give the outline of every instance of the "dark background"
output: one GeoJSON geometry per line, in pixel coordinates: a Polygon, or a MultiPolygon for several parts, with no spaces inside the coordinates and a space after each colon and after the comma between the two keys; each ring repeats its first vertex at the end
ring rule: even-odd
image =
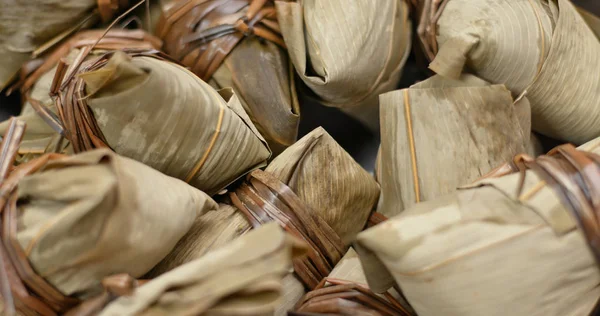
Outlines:
{"type": "MultiPolygon", "coordinates": [[[[325,107],[309,100],[301,100],[302,107],[301,112],[300,136],[304,135],[319,126],[323,126],[359,163],[369,171],[373,170],[374,162],[379,142],[379,138],[359,123],[338,110],[334,108],[325,107]]],[[[427,78],[429,74],[425,72],[424,67],[420,67],[412,56],[408,61],[405,67],[402,80],[398,88],[408,87],[417,81],[427,78]]],[[[5,96],[3,92],[0,96],[0,122],[13,115],[17,115],[20,109],[19,102],[19,94],[14,94],[9,97],[5,96]]],[[[600,16],[600,0],[573,0],[574,3],[600,16]]]]}

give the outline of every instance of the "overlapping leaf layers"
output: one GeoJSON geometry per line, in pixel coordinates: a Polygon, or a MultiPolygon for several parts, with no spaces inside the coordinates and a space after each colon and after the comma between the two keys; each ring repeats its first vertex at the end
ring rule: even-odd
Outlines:
{"type": "Polygon", "coordinates": [[[295,88],[293,67],[289,62],[277,20],[273,0],[196,0],[192,1],[180,0],[166,4],[157,28],[157,34],[164,42],[164,50],[201,78],[216,88],[233,87],[242,104],[259,131],[265,138],[276,155],[295,142],[297,136],[300,111],[295,88]]]}
{"type": "Polygon", "coordinates": [[[208,211],[216,209],[217,205],[209,196],[177,179],[169,177],[143,164],[116,154],[106,149],[95,150],[70,157],[58,154],[48,154],[13,168],[12,163],[24,130],[23,122],[12,120],[10,129],[3,139],[1,157],[2,190],[0,227],[1,233],[0,255],[2,264],[0,268],[3,312],[7,314],[16,309],[23,315],[55,315],[64,313],[80,301],[101,292],[101,281],[115,273],[125,273],[134,277],[141,277],[166,256],[176,243],[190,228],[195,218],[208,211]]]}
{"type": "Polygon", "coordinates": [[[364,0],[349,2],[345,0],[318,1],[314,0],[305,0],[296,2],[275,2],[282,35],[298,75],[320,103],[342,109],[374,130],[378,130],[378,94],[397,89],[403,67],[410,52],[411,42],[411,23],[409,19],[409,8],[404,0],[381,1],[377,0],[364,0]]]}
{"type": "MultiPolygon", "coordinates": [[[[49,89],[54,103],[50,108],[41,104],[36,108],[37,113],[22,117],[34,128],[30,131],[31,139],[39,143],[31,145],[34,150],[63,150],[61,146],[50,145],[39,138],[53,138],[49,127],[67,140],[75,153],[107,146],[120,154],[142,162],[166,174],[183,180],[212,195],[216,193],[245,173],[264,165],[270,154],[268,147],[242,108],[237,97],[228,89],[218,92],[184,68],[165,58],[157,51],[133,48],[125,48],[120,51],[92,49],[91,44],[78,50],[69,66],[62,59],[58,63],[49,89]]],[[[122,40],[116,31],[113,36],[102,40],[109,46],[113,37],[116,41],[122,40]]]]}
{"type": "Polygon", "coordinates": [[[376,175],[382,187],[382,199],[379,205],[379,212],[389,217],[396,215],[418,202],[430,200],[454,191],[457,187],[472,182],[513,156],[526,150],[530,136],[530,111],[528,99],[524,98],[515,102],[504,85],[492,85],[471,75],[463,75],[458,81],[436,76],[408,88],[380,95],[381,108],[381,150],[376,175]]]}
{"type": "Polygon", "coordinates": [[[200,256],[249,231],[252,227],[256,228],[267,222],[275,221],[291,233],[304,240],[311,246],[308,252],[310,259],[295,259],[294,266],[299,280],[291,276],[285,278],[284,283],[287,290],[278,311],[278,315],[292,308],[304,293],[305,287],[311,289],[318,285],[322,278],[326,277],[345,252],[350,241],[365,227],[379,195],[379,187],[368,172],[363,169],[322,129],[318,128],[287,149],[271,162],[265,171],[256,171],[247,176],[247,180],[232,193],[228,202],[236,206],[221,204],[219,211],[206,213],[198,219],[190,231],[178,244],[169,256],[154,268],[149,276],[154,277],[173,269],[200,256]]]}
{"type": "Polygon", "coordinates": [[[517,155],[513,163],[498,169],[469,187],[445,197],[421,203],[407,210],[401,215],[359,234],[356,243],[371,290],[384,291],[397,284],[418,315],[542,315],[590,315],[600,296],[600,247],[600,221],[598,215],[600,191],[600,139],[596,139],[577,149],[571,145],[563,145],[536,159],[526,155],[517,155]]]}
{"type": "Polygon", "coordinates": [[[282,278],[290,271],[292,258],[303,254],[306,246],[301,242],[281,230],[276,224],[272,223],[251,232],[222,247],[211,252],[205,256],[181,266],[152,280],[138,288],[130,296],[122,296],[102,310],[99,316],[138,315],[246,315],[250,316],[273,315],[281,297],[287,289],[282,284],[282,278]]]}
{"type": "Polygon", "coordinates": [[[420,0],[421,16],[419,30],[422,44],[431,61],[430,68],[440,75],[451,78],[458,78],[463,71],[470,72],[494,84],[505,84],[515,98],[525,95],[531,103],[533,129],[548,136],[580,144],[600,136],[600,126],[596,124],[600,117],[600,108],[596,105],[600,95],[600,75],[597,70],[600,66],[600,43],[590,26],[595,27],[594,18],[587,15],[588,24],[569,0],[503,0],[499,1],[453,0],[438,1],[420,0]]]}

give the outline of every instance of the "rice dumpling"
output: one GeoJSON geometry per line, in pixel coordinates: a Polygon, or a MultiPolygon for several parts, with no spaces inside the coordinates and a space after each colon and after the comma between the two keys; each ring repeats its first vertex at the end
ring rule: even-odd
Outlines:
{"type": "MultiPolygon", "coordinates": [[[[289,187],[311,211],[311,216],[322,218],[341,238],[343,243],[348,245],[365,226],[378,198],[379,187],[370,175],[322,128],[317,128],[287,149],[270,163],[266,171],[289,187]]],[[[156,276],[201,256],[208,251],[236,238],[251,228],[250,223],[239,209],[232,205],[220,204],[218,211],[207,213],[197,219],[190,231],[167,258],[157,265],[150,276],[156,276]]]]}
{"type": "MultiPolygon", "coordinates": [[[[245,173],[265,165],[270,153],[269,148],[244,111],[237,97],[228,89],[218,92],[186,69],[170,61],[158,52],[133,50],[108,52],[90,60],[83,60],[89,49],[81,51],[68,72],[57,72],[53,85],[57,90],[55,100],[58,115],[54,115],[59,130],[71,144],[75,153],[97,148],[109,147],[119,154],[144,163],[166,174],[184,180],[212,196],[245,173]]],[[[49,110],[44,114],[49,117],[53,116],[49,110]]]]}
{"type": "Polygon", "coordinates": [[[431,5],[422,16],[432,18],[419,22],[428,26],[426,34],[422,38],[425,47],[430,47],[430,55],[433,59],[430,68],[438,74],[451,78],[457,78],[464,71],[469,71],[493,84],[505,84],[515,97],[525,95],[531,103],[533,129],[547,136],[580,144],[600,136],[600,127],[597,123],[600,118],[600,108],[596,105],[600,95],[600,77],[597,70],[600,66],[600,41],[569,0],[510,0],[490,1],[468,0],[448,0],[441,6],[431,5]]]}
{"type": "Polygon", "coordinates": [[[374,208],[379,195],[379,187],[371,175],[356,162],[323,128],[319,127],[308,134],[270,163],[265,170],[290,187],[313,211],[333,228],[345,244],[349,244],[364,227],[371,212],[374,208]]]}
{"type": "MultiPolygon", "coordinates": [[[[158,49],[162,45],[160,40],[142,30],[111,30],[107,32],[100,30],[91,30],[80,32],[71,37],[48,54],[43,57],[30,61],[22,67],[20,81],[11,88],[20,88],[24,104],[19,118],[27,122],[28,126],[24,139],[20,144],[18,162],[22,163],[39,156],[46,152],[72,153],[72,149],[67,142],[61,141],[62,128],[58,118],[51,94],[52,85],[60,60],[64,59],[69,65],[73,63],[82,50],[89,50],[91,46],[95,45],[86,58],[90,59],[111,50],[126,49],[158,49]]],[[[0,123],[0,135],[4,134],[9,125],[8,121],[0,123]]],[[[62,67],[61,71],[67,70],[62,67]]]]}
{"type": "Polygon", "coordinates": [[[407,3],[403,0],[382,1],[378,0],[361,0],[350,3],[346,0],[330,0],[326,1],[304,0],[296,2],[276,2],[279,25],[291,60],[299,76],[315,95],[317,100],[324,105],[342,108],[372,129],[377,130],[378,112],[378,95],[397,88],[403,67],[410,52],[411,42],[411,24],[408,16],[409,10],[407,3]]]}
{"type": "Polygon", "coordinates": [[[530,121],[529,104],[525,98],[515,103],[510,92],[502,85],[490,85],[475,76],[465,75],[459,80],[451,80],[436,76],[409,88],[380,95],[381,111],[381,151],[378,178],[382,187],[382,201],[378,211],[389,217],[396,215],[418,202],[432,199],[451,192],[457,187],[472,182],[513,156],[526,150],[530,135],[530,121]]]}
{"type": "Polygon", "coordinates": [[[600,251],[598,247],[599,225],[595,211],[600,193],[597,181],[600,170],[600,137],[576,150],[572,145],[559,146],[548,154],[535,159],[526,155],[519,155],[513,160],[520,172],[484,178],[467,188],[441,198],[419,204],[382,224],[360,233],[356,244],[370,287],[375,291],[383,291],[397,284],[418,315],[516,315],[589,315],[600,297],[600,251]]]}
{"type": "MultiPolygon", "coordinates": [[[[231,199],[235,206],[220,204],[219,211],[209,212],[198,218],[186,236],[182,238],[172,252],[147,275],[155,277],[197,258],[211,250],[215,249],[247,232],[252,227],[260,227],[262,223],[274,220],[284,226],[291,221],[296,229],[297,236],[302,236],[313,248],[310,253],[320,264],[320,272],[312,270],[301,279],[309,288],[318,284],[323,277],[327,276],[343,254],[348,244],[365,226],[378,198],[379,188],[373,178],[345,152],[325,130],[317,128],[275,158],[266,169],[257,176],[253,173],[247,181],[236,189],[231,199]],[[265,186],[264,182],[278,185],[274,189],[265,186]],[[251,213],[264,215],[256,219],[251,213]],[[285,197],[283,201],[272,194],[285,197]]],[[[304,293],[305,286],[291,275],[283,279],[286,291],[275,315],[285,315],[304,293]]]]}
{"type": "MultiPolygon", "coordinates": [[[[136,49],[143,50],[160,49],[162,42],[156,37],[140,29],[135,30],[110,30],[106,32],[103,30],[92,30],[82,31],[72,36],[46,56],[30,61],[23,66],[21,72],[21,80],[18,85],[27,102],[31,99],[41,105],[49,106],[53,103],[50,97],[51,85],[56,72],[58,63],[63,57],[69,63],[73,63],[80,50],[93,46],[93,49],[87,57],[88,58],[106,51],[125,49],[136,49]]],[[[22,113],[28,113],[33,112],[33,108],[25,106],[22,113]]]]}
{"type": "Polygon", "coordinates": [[[115,13],[129,6],[128,0],[57,0],[35,1],[22,1],[0,0],[0,23],[0,91],[4,89],[18,71],[22,64],[30,58],[32,54],[37,55],[41,53],[42,46],[51,46],[82,27],[88,27],[100,20],[109,21],[115,13]]]}
{"type": "MultiPolygon", "coordinates": [[[[9,265],[13,275],[11,286],[19,301],[28,308],[47,316],[48,311],[62,312],[76,304],[78,299],[84,299],[99,292],[101,279],[116,273],[126,273],[134,277],[142,276],[167,255],[181,237],[185,235],[196,217],[217,208],[216,203],[204,193],[138,162],[118,155],[108,149],[100,149],[69,157],[55,154],[46,155],[16,167],[2,184],[2,191],[8,194],[1,200],[2,214],[2,254],[5,265],[9,265]],[[30,303],[34,295],[42,303],[30,303]],[[32,292],[29,296],[22,293],[32,292]]],[[[12,132],[2,140],[8,143],[12,138],[12,132]]],[[[7,165],[4,158],[3,169],[7,165]]]]}
{"type": "Polygon", "coordinates": [[[101,316],[142,315],[272,315],[285,288],[282,287],[281,280],[289,272],[292,258],[303,253],[305,245],[290,235],[285,233],[275,224],[269,224],[250,232],[223,247],[156,278],[134,290],[133,295],[120,297],[100,313],[101,316]]]}
{"type": "Polygon", "coordinates": [[[280,33],[272,0],[237,0],[231,1],[209,0],[199,1],[177,0],[165,4],[157,29],[158,36],[165,41],[164,50],[201,78],[217,89],[232,87],[258,130],[264,137],[276,155],[296,141],[298,130],[300,110],[295,88],[293,68],[288,59],[280,33]]]}

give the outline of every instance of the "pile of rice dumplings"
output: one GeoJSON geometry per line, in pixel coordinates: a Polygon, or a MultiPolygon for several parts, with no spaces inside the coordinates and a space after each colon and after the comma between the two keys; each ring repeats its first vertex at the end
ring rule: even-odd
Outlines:
{"type": "Polygon", "coordinates": [[[567,0],[298,0],[38,1],[0,1],[0,91],[13,97],[0,100],[19,103],[21,113],[0,123],[0,315],[46,316],[181,315],[370,315],[375,316],[600,315],[600,124],[600,18],[567,0]],[[300,123],[316,114],[301,109],[309,102],[332,107],[359,121],[381,142],[375,163],[357,162],[332,130],[300,123]]]}

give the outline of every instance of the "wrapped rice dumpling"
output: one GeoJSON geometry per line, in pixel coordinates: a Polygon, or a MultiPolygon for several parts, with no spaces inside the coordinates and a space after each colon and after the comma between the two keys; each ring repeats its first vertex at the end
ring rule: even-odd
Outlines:
{"type": "Polygon", "coordinates": [[[346,254],[335,267],[327,278],[323,279],[316,289],[306,294],[297,304],[294,313],[296,315],[304,315],[304,313],[312,313],[322,315],[346,315],[350,316],[359,315],[387,315],[391,316],[402,315],[409,316],[415,314],[398,292],[393,289],[381,295],[377,295],[369,289],[357,254],[351,247],[346,254]]]}
{"type": "Polygon", "coordinates": [[[319,127],[308,134],[270,163],[265,170],[291,188],[310,209],[316,213],[312,215],[322,218],[340,237],[347,246],[363,228],[376,204],[379,194],[379,187],[371,175],[356,162],[323,128],[319,127]]]}
{"type": "MultiPolygon", "coordinates": [[[[83,62],[87,50],[82,50],[74,62],[73,71],[58,71],[52,87],[59,87],[55,99],[58,116],[46,111],[44,115],[53,119],[76,153],[96,148],[109,147],[119,154],[144,163],[168,175],[184,180],[193,186],[213,195],[247,172],[265,165],[270,153],[269,148],[242,108],[237,97],[229,90],[222,90],[221,94],[183,67],[167,60],[154,51],[125,51],[110,52],[83,62]]],[[[66,69],[59,64],[59,69],[66,69]]]]}
{"type": "MultiPolygon", "coordinates": [[[[65,311],[82,299],[98,293],[101,281],[106,277],[118,273],[126,273],[134,277],[141,277],[166,256],[191,226],[195,218],[217,207],[216,203],[204,193],[138,162],[118,155],[106,149],[100,149],[69,157],[54,154],[46,155],[15,168],[2,184],[2,191],[8,193],[2,201],[1,244],[0,251],[10,276],[10,284],[19,308],[25,312],[33,310],[44,315],[65,311]]],[[[3,147],[3,167],[7,165],[7,150],[3,147]]],[[[3,139],[5,143],[13,139],[12,132],[3,139]]]]}
{"type": "Polygon", "coordinates": [[[436,76],[406,89],[391,92],[381,95],[381,150],[378,180],[381,184],[383,200],[378,211],[389,217],[396,215],[417,202],[429,200],[451,192],[456,188],[475,180],[518,153],[525,152],[530,135],[530,120],[529,105],[526,99],[514,102],[510,92],[502,85],[491,85],[473,76],[465,75],[459,80],[451,80],[436,76]]]}
{"type": "Polygon", "coordinates": [[[20,88],[26,102],[22,114],[34,113],[34,109],[29,105],[29,101],[37,105],[51,107],[53,104],[50,94],[51,86],[60,60],[63,58],[69,63],[73,63],[80,50],[87,49],[95,44],[87,58],[100,54],[106,51],[126,49],[138,49],[143,50],[160,49],[162,42],[156,37],[140,29],[141,30],[110,30],[106,32],[103,30],[94,30],[82,31],[74,35],[67,40],[45,57],[30,61],[22,67],[21,74],[20,88]]]}
{"type": "Polygon", "coordinates": [[[293,68],[289,61],[281,38],[272,0],[237,0],[231,1],[209,0],[200,1],[176,0],[164,4],[164,12],[157,28],[157,34],[165,43],[164,50],[191,70],[201,78],[217,89],[232,87],[239,98],[244,108],[273,151],[277,154],[295,142],[297,136],[300,110],[296,93],[293,68]]]}
{"type": "Polygon", "coordinates": [[[438,315],[519,315],[589,315],[600,298],[600,250],[598,246],[600,228],[596,212],[600,190],[597,180],[600,174],[600,137],[576,150],[572,145],[559,146],[547,155],[535,159],[525,155],[518,155],[515,162],[521,172],[496,178],[488,177],[448,196],[419,204],[382,224],[360,233],[356,244],[370,287],[375,291],[383,291],[397,284],[419,316],[438,315]]]}
{"type": "Polygon", "coordinates": [[[433,60],[429,68],[444,77],[457,78],[464,71],[470,71],[491,83],[504,84],[516,96],[526,95],[531,103],[533,129],[547,136],[580,144],[600,136],[600,127],[597,123],[600,118],[600,108],[596,105],[600,95],[600,77],[597,70],[600,66],[600,41],[569,0],[510,0],[490,1],[468,0],[446,0],[439,8],[434,0],[423,0],[424,3],[434,3],[423,10],[421,25],[423,42],[433,60]]]}
{"type": "MultiPolygon", "coordinates": [[[[67,142],[61,141],[62,128],[57,115],[53,100],[50,93],[55,75],[58,68],[59,60],[64,59],[69,65],[73,63],[82,50],[89,50],[91,46],[97,43],[86,58],[91,59],[111,50],[128,49],[158,49],[162,45],[160,40],[142,30],[111,30],[106,33],[102,30],[90,30],[77,33],[44,57],[30,61],[22,67],[20,80],[14,87],[20,88],[24,103],[20,118],[28,123],[27,133],[20,146],[18,161],[24,162],[34,158],[46,152],[55,152],[72,153],[72,149],[67,142]]],[[[4,134],[9,125],[8,121],[0,123],[0,135],[4,134]]],[[[63,67],[61,71],[67,70],[63,67]]]]}
{"type": "MultiPolygon", "coordinates": [[[[379,187],[370,174],[365,170],[322,128],[317,128],[287,149],[270,163],[265,171],[285,184],[296,194],[311,213],[311,216],[320,218],[329,225],[347,246],[364,227],[377,201],[379,191],[379,187]]],[[[156,276],[201,256],[213,249],[240,236],[251,228],[251,224],[237,207],[220,203],[218,211],[209,212],[197,219],[189,233],[180,242],[171,254],[156,267],[150,276],[156,276]]]]}
{"type": "Polygon", "coordinates": [[[303,252],[305,245],[298,240],[285,233],[276,224],[269,224],[247,234],[219,249],[215,250],[200,258],[177,268],[135,289],[132,295],[120,297],[101,312],[100,316],[144,315],[272,315],[282,294],[286,290],[282,285],[281,280],[288,272],[291,266],[291,259],[303,252]]]}
{"type": "Polygon", "coordinates": [[[89,26],[99,20],[109,21],[115,13],[127,7],[129,1],[125,0],[57,0],[35,1],[22,1],[0,0],[0,55],[0,90],[3,90],[10,81],[16,74],[22,64],[30,58],[32,54],[37,55],[41,53],[45,46],[51,46],[81,27],[89,26]]]}
{"type": "Polygon", "coordinates": [[[346,0],[330,0],[326,1],[305,0],[297,2],[276,2],[277,12],[282,34],[291,59],[299,76],[315,95],[317,100],[324,105],[341,108],[374,130],[378,130],[378,94],[396,89],[400,79],[402,69],[410,52],[411,40],[411,24],[408,17],[409,11],[407,3],[402,0],[381,1],[377,0],[361,0],[350,3],[346,0]]]}
{"type": "MultiPolygon", "coordinates": [[[[314,276],[304,275],[305,284],[309,287],[316,286],[323,277],[327,276],[343,254],[347,245],[365,226],[379,194],[378,186],[371,176],[342,149],[322,128],[318,128],[307,135],[274,159],[264,172],[260,172],[258,178],[253,174],[246,183],[236,190],[231,199],[237,207],[221,204],[218,211],[209,212],[197,219],[189,233],[183,238],[169,255],[149,273],[148,277],[155,277],[197,258],[246,232],[252,227],[259,227],[261,223],[274,220],[284,226],[287,218],[294,222],[297,236],[301,236],[313,246],[312,256],[321,263],[321,272],[313,271],[314,276]],[[275,189],[265,187],[265,182],[276,185],[275,189]],[[274,191],[279,196],[285,196],[284,200],[272,196],[274,191]],[[257,220],[251,213],[264,215],[257,220]],[[329,246],[319,248],[320,242],[329,246]],[[262,203],[266,197],[269,203],[262,203]]],[[[292,276],[287,276],[283,281],[287,290],[276,314],[283,315],[293,306],[304,293],[304,285],[292,276]]]]}

